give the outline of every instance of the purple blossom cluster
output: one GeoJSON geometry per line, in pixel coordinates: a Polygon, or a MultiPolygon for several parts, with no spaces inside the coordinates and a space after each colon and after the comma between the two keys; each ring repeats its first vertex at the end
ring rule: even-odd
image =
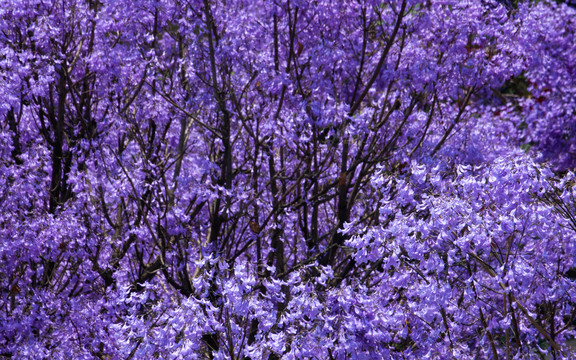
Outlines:
{"type": "Polygon", "coordinates": [[[576,335],[576,13],[573,4],[554,1],[435,0],[225,0],[0,0],[0,358],[18,359],[572,359],[576,353],[569,345],[576,335]]]}

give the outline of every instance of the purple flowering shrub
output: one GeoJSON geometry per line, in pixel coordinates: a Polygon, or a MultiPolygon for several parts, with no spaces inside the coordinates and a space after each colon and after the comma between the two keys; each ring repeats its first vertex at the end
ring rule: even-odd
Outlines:
{"type": "Polygon", "coordinates": [[[555,170],[562,171],[574,169],[576,156],[576,126],[574,121],[576,113],[576,25],[574,18],[575,10],[564,5],[539,3],[529,8],[525,7],[518,10],[522,13],[528,11],[532,15],[523,17],[523,26],[518,35],[520,47],[524,54],[523,59],[526,63],[521,77],[512,79],[514,90],[497,94],[508,107],[495,109],[497,114],[508,121],[513,121],[521,132],[520,140],[523,148],[540,151],[541,160],[548,161],[555,170]]]}
{"type": "Polygon", "coordinates": [[[574,135],[576,82],[575,9],[555,2],[439,1],[334,1],[86,0],[41,1],[0,0],[0,339],[0,357],[18,359],[406,359],[570,359],[576,319],[576,224],[574,135]]]}
{"type": "Polygon", "coordinates": [[[414,162],[402,177],[392,176],[383,171],[376,180],[385,193],[380,213],[385,219],[384,226],[362,229],[362,235],[355,235],[349,241],[357,263],[365,265],[364,281],[357,285],[370,294],[367,298],[380,304],[376,307],[405,320],[405,327],[398,327],[398,322],[389,325],[390,337],[411,343],[404,353],[420,358],[441,358],[450,354],[457,358],[539,358],[544,338],[556,349],[563,347],[552,337],[560,335],[556,340],[565,339],[568,319],[573,319],[574,282],[565,275],[574,264],[575,245],[569,229],[574,227],[572,219],[558,209],[565,207],[571,213],[574,193],[570,182],[554,180],[550,171],[542,168],[518,150],[511,150],[508,155],[480,165],[455,165],[447,168],[441,164],[421,164],[414,162]]]}

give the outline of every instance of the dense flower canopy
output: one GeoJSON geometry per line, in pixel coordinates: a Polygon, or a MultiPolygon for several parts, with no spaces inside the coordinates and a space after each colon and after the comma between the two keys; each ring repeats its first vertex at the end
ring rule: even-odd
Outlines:
{"type": "Polygon", "coordinates": [[[575,356],[567,342],[576,336],[576,13],[571,4],[553,1],[435,0],[184,0],[0,0],[0,357],[17,359],[569,359],[575,356]]]}

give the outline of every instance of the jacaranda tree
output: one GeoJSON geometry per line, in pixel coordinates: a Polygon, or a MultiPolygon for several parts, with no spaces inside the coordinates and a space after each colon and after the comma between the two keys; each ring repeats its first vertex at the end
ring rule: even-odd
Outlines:
{"type": "Polygon", "coordinates": [[[576,30],[576,11],[568,4],[553,1],[421,0],[0,0],[0,357],[14,359],[573,359],[567,342],[576,335],[576,30]]]}

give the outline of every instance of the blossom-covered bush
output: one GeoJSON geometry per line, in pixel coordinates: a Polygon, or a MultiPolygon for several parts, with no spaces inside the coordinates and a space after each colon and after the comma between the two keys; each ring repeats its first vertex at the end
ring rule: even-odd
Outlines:
{"type": "Polygon", "coordinates": [[[0,0],[0,356],[15,359],[532,359],[575,357],[567,342],[576,336],[576,225],[574,133],[576,121],[576,10],[554,1],[432,0],[351,1],[177,0],[0,0]]]}

